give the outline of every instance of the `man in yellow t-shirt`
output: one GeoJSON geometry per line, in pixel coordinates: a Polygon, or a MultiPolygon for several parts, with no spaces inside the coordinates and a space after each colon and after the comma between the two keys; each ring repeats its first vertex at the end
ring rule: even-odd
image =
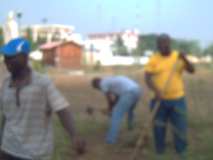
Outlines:
{"type": "Polygon", "coordinates": [[[171,49],[170,45],[171,41],[169,35],[163,34],[158,37],[157,42],[158,52],[153,55],[150,59],[148,63],[145,67],[145,79],[148,87],[153,91],[155,96],[151,103],[151,107],[155,107],[155,102],[160,100],[160,106],[156,113],[154,121],[154,133],[156,152],[159,154],[163,154],[165,151],[165,144],[166,124],[170,119],[170,123],[171,121],[174,136],[174,140],[176,152],[181,156],[185,153],[187,145],[186,134],[187,130],[186,105],[184,95],[184,87],[182,75],[183,71],[186,71],[193,74],[195,70],[193,65],[189,62],[184,53],[180,53],[171,49]]]}

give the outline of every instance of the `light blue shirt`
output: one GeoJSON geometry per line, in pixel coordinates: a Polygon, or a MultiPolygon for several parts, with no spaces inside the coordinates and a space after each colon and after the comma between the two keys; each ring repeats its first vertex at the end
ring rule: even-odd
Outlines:
{"type": "Polygon", "coordinates": [[[100,86],[101,90],[105,93],[107,93],[109,92],[118,96],[120,96],[125,93],[128,92],[136,90],[140,90],[140,86],[133,80],[129,79],[128,77],[122,76],[111,76],[109,77],[103,78],[100,84],[100,86]]]}

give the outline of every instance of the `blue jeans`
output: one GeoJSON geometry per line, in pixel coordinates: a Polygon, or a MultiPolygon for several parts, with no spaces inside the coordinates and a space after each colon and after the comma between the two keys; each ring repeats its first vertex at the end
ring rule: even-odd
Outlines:
{"type": "Polygon", "coordinates": [[[157,153],[161,154],[164,153],[165,149],[165,140],[166,134],[167,122],[169,121],[171,122],[171,126],[173,133],[174,140],[176,152],[179,154],[183,154],[186,150],[187,144],[187,109],[184,97],[174,100],[162,100],[160,103],[160,107],[156,114],[154,121],[154,133],[155,145],[157,153]]]}
{"type": "Polygon", "coordinates": [[[120,129],[121,124],[124,116],[125,116],[126,112],[128,115],[128,127],[131,128],[132,128],[134,119],[134,110],[138,101],[140,97],[141,92],[140,89],[136,89],[123,94],[123,95],[120,96],[118,101],[115,105],[112,111],[112,114],[110,128],[107,134],[106,141],[108,144],[112,144],[116,143],[120,129]]]}

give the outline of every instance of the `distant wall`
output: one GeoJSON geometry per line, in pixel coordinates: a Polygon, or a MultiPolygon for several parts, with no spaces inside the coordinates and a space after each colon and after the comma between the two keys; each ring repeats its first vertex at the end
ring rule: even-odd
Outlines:
{"type": "Polygon", "coordinates": [[[98,63],[102,65],[103,66],[110,66],[121,65],[128,66],[136,64],[144,65],[148,62],[149,58],[147,56],[141,57],[125,56],[109,56],[107,53],[105,56],[100,54],[92,54],[88,52],[86,53],[85,54],[85,63],[88,65],[94,65],[98,63]]]}

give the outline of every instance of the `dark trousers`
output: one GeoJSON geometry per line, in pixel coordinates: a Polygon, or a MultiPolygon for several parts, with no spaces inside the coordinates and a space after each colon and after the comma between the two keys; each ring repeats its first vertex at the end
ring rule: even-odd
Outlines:
{"type": "Polygon", "coordinates": [[[184,98],[179,98],[181,99],[171,100],[162,100],[158,112],[157,112],[155,117],[154,132],[155,144],[157,153],[164,153],[165,149],[165,140],[166,134],[167,122],[170,121],[171,123],[174,138],[175,148],[177,152],[177,153],[181,154],[186,151],[187,144],[187,140],[186,136],[187,132],[187,115],[186,117],[187,112],[185,100],[184,98]]]}
{"type": "Polygon", "coordinates": [[[1,150],[0,156],[0,160],[31,160],[29,159],[21,158],[13,156],[9,154],[2,151],[1,150]]]}

